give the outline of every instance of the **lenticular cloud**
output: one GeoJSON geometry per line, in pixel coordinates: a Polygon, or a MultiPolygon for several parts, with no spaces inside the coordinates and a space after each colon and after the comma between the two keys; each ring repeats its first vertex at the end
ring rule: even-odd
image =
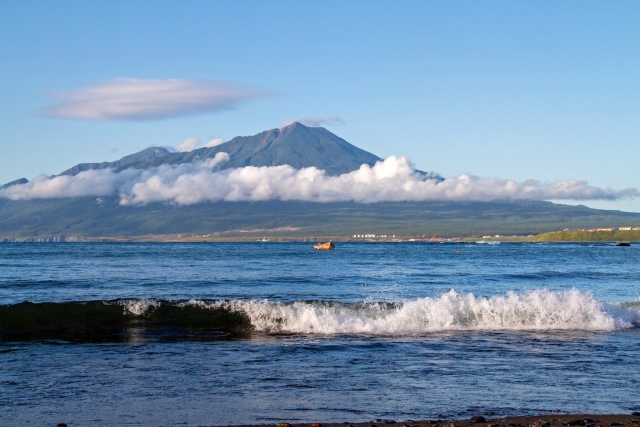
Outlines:
{"type": "Polygon", "coordinates": [[[218,81],[193,81],[174,79],[162,80],[118,79],[100,85],[77,89],[67,92],[60,92],[48,94],[57,100],[57,104],[45,108],[42,112],[46,117],[87,120],[146,120],[181,116],[203,112],[212,112],[230,109],[242,102],[272,95],[218,81]]]}
{"type": "Polygon", "coordinates": [[[39,177],[28,183],[9,187],[0,191],[0,197],[16,200],[69,197],[119,195],[121,205],[141,205],[154,202],[165,202],[186,205],[210,201],[244,201],[289,200],[320,202],[354,201],[361,203],[370,203],[391,201],[464,200],[485,201],[499,199],[561,200],[615,200],[639,195],[634,188],[617,191],[590,186],[586,181],[568,180],[551,183],[542,183],[532,180],[521,182],[510,180],[481,178],[466,174],[441,180],[436,180],[415,170],[407,157],[391,156],[373,166],[363,165],[356,171],[337,176],[330,176],[315,167],[296,169],[290,166],[260,167],[249,166],[241,168],[220,170],[220,166],[229,159],[228,153],[218,153],[215,158],[200,162],[162,166],[145,170],[129,169],[116,173],[111,169],[87,171],[74,176],[39,177]]]}

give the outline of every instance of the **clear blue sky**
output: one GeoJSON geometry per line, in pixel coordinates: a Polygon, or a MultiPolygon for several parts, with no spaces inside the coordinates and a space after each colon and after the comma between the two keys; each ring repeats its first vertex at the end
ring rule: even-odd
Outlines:
{"type": "MultiPolygon", "coordinates": [[[[617,188],[640,187],[640,1],[532,1],[382,2],[360,1],[225,2],[173,1],[44,2],[3,0],[0,5],[0,183],[23,177],[31,179],[42,173],[56,174],[76,163],[113,160],[154,144],[176,146],[189,137],[206,140],[252,134],[282,125],[287,119],[340,117],[345,123],[325,127],[352,143],[382,157],[393,154],[409,156],[418,168],[449,176],[467,173],[487,177],[542,180],[583,179],[596,186],[617,188]],[[237,104],[231,109],[152,120],[81,120],[45,117],[41,110],[56,103],[51,94],[101,85],[119,78],[151,79],[218,80],[274,95],[237,104]]],[[[609,202],[585,202],[588,206],[640,211],[640,200],[609,202]]]]}

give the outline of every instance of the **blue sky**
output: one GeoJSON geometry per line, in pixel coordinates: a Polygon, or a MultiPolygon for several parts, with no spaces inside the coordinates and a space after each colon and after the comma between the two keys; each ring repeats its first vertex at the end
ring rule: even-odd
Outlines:
{"type": "MultiPolygon", "coordinates": [[[[151,145],[177,146],[189,137],[204,141],[252,134],[280,126],[290,119],[339,117],[344,123],[329,121],[325,127],[352,143],[385,158],[392,154],[409,156],[418,168],[450,176],[469,173],[483,177],[549,181],[580,178],[596,186],[617,189],[640,186],[640,47],[640,2],[494,2],[364,2],[197,2],[32,2],[6,0],[0,3],[0,138],[0,183],[23,177],[31,179],[42,173],[56,174],[76,163],[113,160],[151,145]],[[63,95],[111,83],[116,79],[207,81],[224,82],[248,96],[220,107],[174,117],[82,120],[49,113],[63,95]]],[[[640,199],[612,201],[578,202],[590,206],[640,212],[640,199]]]]}

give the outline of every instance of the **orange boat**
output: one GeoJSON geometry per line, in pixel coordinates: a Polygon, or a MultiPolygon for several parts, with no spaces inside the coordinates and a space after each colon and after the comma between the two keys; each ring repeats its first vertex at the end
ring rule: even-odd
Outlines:
{"type": "Polygon", "coordinates": [[[334,245],[330,240],[329,242],[323,243],[318,243],[314,245],[314,248],[318,250],[332,250],[334,249],[334,245]]]}

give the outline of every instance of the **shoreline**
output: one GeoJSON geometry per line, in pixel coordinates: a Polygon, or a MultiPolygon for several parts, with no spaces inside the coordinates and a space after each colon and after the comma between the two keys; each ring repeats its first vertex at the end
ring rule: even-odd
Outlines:
{"type": "Polygon", "coordinates": [[[596,244],[613,244],[622,242],[636,244],[640,243],[640,239],[596,240],[540,240],[528,237],[516,238],[494,238],[490,239],[476,238],[462,238],[422,239],[418,238],[404,239],[358,239],[339,237],[305,237],[301,238],[293,237],[278,237],[274,236],[259,239],[253,238],[216,238],[186,237],[125,236],[117,237],[92,237],[66,238],[48,236],[32,238],[8,238],[0,239],[0,244],[5,243],[306,243],[313,244],[331,241],[335,243],[384,243],[409,244],[414,243],[471,244],[480,242],[491,243],[573,243],[596,244]]]}
{"type": "Polygon", "coordinates": [[[478,416],[464,419],[452,419],[408,420],[378,419],[367,422],[324,423],[320,422],[308,423],[299,423],[283,421],[278,423],[268,424],[220,425],[211,423],[211,427],[331,427],[448,427],[556,427],[573,426],[596,427],[640,427],[638,423],[640,412],[631,412],[627,414],[592,414],[588,413],[578,414],[561,414],[500,417],[494,418],[478,416]]]}
{"type": "Polygon", "coordinates": [[[212,243],[216,242],[225,243],[267,243],[288,242],[315,243],[331,241],[338,243],[474,243],[478,242],[499,243],[599,243],[640,242],[640,230],[594,231],[557,231],[547,232],[535,235],[486,235],[482,236],[464,235],[429,236],[422,234],[389,235],[385,234],[375,235],[314,234],[305,235],[292,230],[267,229],[261,230],[219,232],[206,234],[185,233],[109,236],[101,236],[93,237],[75,234],[68,234],[16,237],[0,237],[0,243],[141,243],[148,242],[179,243],[212,243]]]}

